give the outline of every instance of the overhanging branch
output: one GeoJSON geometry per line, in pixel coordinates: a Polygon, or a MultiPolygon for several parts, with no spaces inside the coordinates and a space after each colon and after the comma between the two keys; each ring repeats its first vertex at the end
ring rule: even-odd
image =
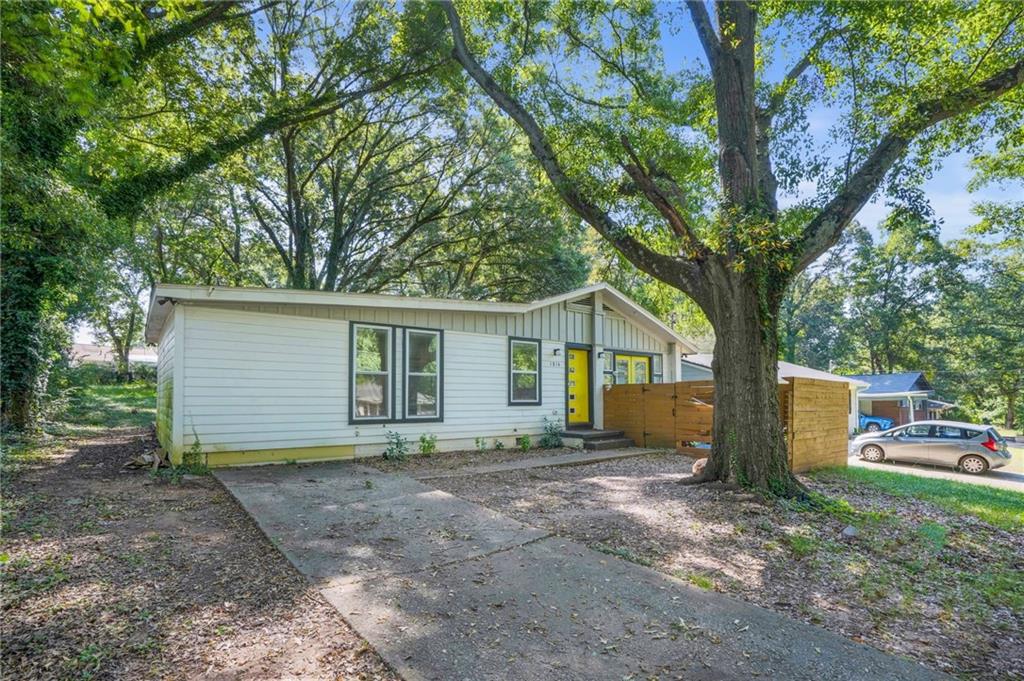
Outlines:
{"type": "Polygon", "coordinates": [[[864,206],[880,185],[885,175],[905,152],[916,137],[932,126],[993,101],[1024,83],[1024,59],[974,85],[918,104],[909,115],[895,125],[891,131],[883,137],[838,193],[805,228],[802,235],[800,257],[795,272],[804,269],[820,255],[837,242],[843,231],[860,209],[864,206]]]}
{"type": "Polygon", "coordinates": [[[699,302],[706,300],[705,290],[699,267],[695,262],[658,253],[630,236],[610,215],[582,193],[576,183],[567,176],[542,129],[530,113],[494,80],[469,51],[459,15],[450,0],[444,0],[441,4],[447,16],[453,39],[453,56],[496,105],[510,117],[526,135],[532,152],[563,201],[641,270],[660,280],[672,283],[699,302]]]}

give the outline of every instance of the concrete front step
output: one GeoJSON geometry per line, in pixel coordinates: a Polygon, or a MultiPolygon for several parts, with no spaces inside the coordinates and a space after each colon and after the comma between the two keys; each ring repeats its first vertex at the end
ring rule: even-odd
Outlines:
{"type": "Polygon", "coordinates": [[[634,447],[635,443],[632,439],[621,437],[614,437],[610,438],[605,438],[584,440],[583,447],[587,450],[607,450],[634,447]]]}
{"type": "Polygon", "coordinates": [[[607,439],[622,438],[625,432],[621,430],[605,430],[583,429],[569,429],[562,432],[558,435],[564,439],[579,439],[585,441],[607,439]]]}

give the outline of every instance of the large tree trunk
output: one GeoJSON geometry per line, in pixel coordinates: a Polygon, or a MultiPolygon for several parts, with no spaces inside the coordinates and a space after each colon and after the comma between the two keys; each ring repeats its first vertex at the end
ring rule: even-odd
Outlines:
{"type": "Polygon", "coordinates": [[[713,365],[715,392],[712,454],[700,480],[728,482],[784,496],[800,496],[806,491],[790,472],[785,436],[781,419],[778,392],[778,340],[776,324],[779,296],[761,292],[750,276],[734,273],[721,273],[718,278],[708,312],[716,337],[713,365]]]}
{"type": "Polygon", "coordinates": [[[1006,395],[1007,404],[1007,408],[1005,420],[1005,427],[1008,429],[1015,429],[1016,425],[1016,401],[1017,395],[1015,390],[1006,395]]]}

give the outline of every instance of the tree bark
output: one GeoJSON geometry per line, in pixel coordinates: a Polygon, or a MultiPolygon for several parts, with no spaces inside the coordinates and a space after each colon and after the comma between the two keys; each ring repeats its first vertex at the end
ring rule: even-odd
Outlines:
{"type": "Polygon", "coordinates": [[[725,267],[711,265],[709,269],[714,285],[710,304],[705,311],[714,329],[716,339],[712,366],[715,390],[711,456],[702,475],[692,482],[722,481],[786,496],[802,496],[806,491],[789,470],[787,447],[781,418],[778,391],[778,331],[776,323],[781,292],[768,290],[748,274],[735,272],[725,267]]]}
{"type": "Polygon", "coordinates": [[[1008,429],[1015,429],[1016,425],[1016,399],[1017,397],[1016,392],[1011,392],[1006,395],[1007,403],[1007,408],[1005,420],[1005,427],[1008,429]]]}

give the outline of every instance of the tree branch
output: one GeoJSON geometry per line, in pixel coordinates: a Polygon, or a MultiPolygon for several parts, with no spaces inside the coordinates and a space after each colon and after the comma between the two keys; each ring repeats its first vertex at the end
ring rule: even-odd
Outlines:
{"type": "Polygon", "coordinates": [[[658,253],[633,238],[602,209],[586,197],[566,174],[545,135],[536,121],[526,109],[500,86],[469,52],[459,15],[451,0],[443,0],[441,4],[447,16],[453,39],[453,56],[463,67],[467,73],[484,91],[525,133],[532,153],[563,200],[580,216],[636,266],[657,279],[674,283],[698,302],[706,301],[706,294],[699,268],[694,262],[658,253]]]}
{"type": "Polygon", "coordinates": [[[714,69],[719,58],[720,43],[703,0],[687,0],[687,6],[699,38],[709,62],[710,66],[714,69]]]}
{"type": "MultiPolygon", "coordinates": [[[[692,260],[698,260],[708,255],[708,250],[695,233],[680,209],[676,207],[660,188],[649,171],[644,168],[626,136],[622,134],[621,141],[633,163],[624,164],[623,168],[652,205],[659,211],[669,224],[673,231],[683,242],[685,254],[692,260]]],[[[678,186],[670,179],[673,190],[680,202],[684,204],[682,193],[678,186]]]]}
{"type": "Polygon", "coordinates": [[[224,158],[278,131],[331,114],[349,103],[385,89],[406,78],[424,74],[436,68],[438,64],[430,64],[425,67],[411,71],[404,71],[360,89],[342,93],[334,93],[316,98],[297,107],[267,114],[244,130],[209,143],[206,147],[166,166],[150,169],[117,182],[105,193],[100,202],[105,212],[112,217],[127,216],[138,212],[144,201],[177,183],[208,169],[224,158]]]}
{"type": "Polygon", "coordinates": [[[860,209],[864,206],[880,185],[885,175],[905,152],[916,137],[932,126],[990,102],[1024,83],[1024,59],[978,83],[952,93],[918,104],[909,115],[899,122],[881,140],[835,196],[804,229],[801,240],[801,253],[795,271],[803,270],[822,253],[837,242],[843,231],[860,209]]]}

